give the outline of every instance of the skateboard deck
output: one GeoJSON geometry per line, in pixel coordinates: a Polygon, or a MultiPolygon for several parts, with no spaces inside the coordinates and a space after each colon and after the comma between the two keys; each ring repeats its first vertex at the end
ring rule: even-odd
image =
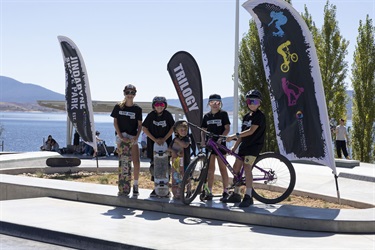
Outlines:
{"type": "Polygon", "coordinates": [[[183,176],[183,168],[184,170],[183,163],[183,158],[179,157],[178,157],[176,158],[175,158],[172,164],[172,189],[173,197],[176,199],[180,199],[181,195],[181,184],[183,176]]]}
{"type": "Polygon", "coordinates": [[[122,141],[119,148],[118,149],[119,162],[118,177],[118,183],[119,195],[129,195],[129,194],[131,190],[131,172],[132,168],[131,151],[131,146],[132,146],[131,142],[126,142],[126,143],[122,141]]]}
{"type": "Polygon", "coordinates": [[[47,158],[46,163],[47,166],[52,167],[75,167],[80,165],[81,164],[81,160],[79,158],[69,157],[50,157],[52,158],[47,158]]]}
{"type": "Polygon", "coordinates": [[[169,175],[168,170],[169,166],[168,155],[168,147],[166,143],[162,144],[161,146],[156,143],[154,145],[154,176],[155,192],[157,196],[162,197],[167,197],[169,193],[169,188],[168,184],[169,180],[169,175]]]}

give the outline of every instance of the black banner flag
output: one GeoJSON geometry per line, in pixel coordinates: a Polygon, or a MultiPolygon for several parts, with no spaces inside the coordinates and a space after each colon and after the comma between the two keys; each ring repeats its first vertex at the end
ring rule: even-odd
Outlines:
{"type": "MultiPolygon", "coordinates": [[[[168,63],[167,68],[177,92],[180,102],[188,121],[198,126],[202,126],[201,125],[203,114],[203,103],[202,84],[200,71],[198,66],[195,60],[192,55],[187,52],[183,51],[179,51],[173,55],[168,63]]],[[[189,129],[191,129],[195,142],[197,143],[201,141],[200,131],[196,128],[192,127],[189,129]]]]}
{"type": "Polygon", "coordinates": [[[65,78],[66,84],[65,88],[66,108],[69,118],[75,128],[81,137],[83,141],[93,147],[95,152],[97,151],[97,147],[93,114],[93,110],[89,83],[87,73],[83,59],[76,45],[69,38],[62,36],[58,36],[58,39],[61,46],[65,69],[65,78]]]}
{"type": "Polygon", "coordinates": [[[261,44],[264,68],[269,86],[274,116],[275,125],[280,152],[289,159],[303,160],[311,160],[329,166],[337,174],[333,155],[332,142],[325,96],[316,51],[311,33],[303,19],[293,7],[285,1],[277,0],[250,0],[242,5],[252,16],[256,22],[261,44]]]}

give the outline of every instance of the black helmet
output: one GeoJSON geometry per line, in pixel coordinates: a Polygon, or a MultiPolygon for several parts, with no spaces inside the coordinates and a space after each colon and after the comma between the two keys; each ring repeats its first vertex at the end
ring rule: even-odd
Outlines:
{"type": "Polygon", "coordinates": [[[98,131],[97,130],[95,134],[98,135],[101,133],[98,131]]]}
{"type": "Polygon", "coordinates": [[[213,94],[209,96],[209,101],[220,101],[221,103],[221,96],[217,94],[213,94]]]}
{"type": "Polygon", "coordinates": [[[137,92],[137,90],[135,86],[131,84],[129,84],[125,86],[123,91],[131,90],[137,92]]]}
{"type": "Polygon", "coordinates": [[[187,121],[183,120],[178,120],[180,121],[176,121],[173,127],[174,132],[177,133],[177,131],[178,127],[183,126],[187,128],[188,128],[188,124],[187,121]]]}
{"type": "Polygon", "coordinates": [[[254,98],[262,100],[262,94],[257,89],[253,89],[253,90],[248,91],[246,95],[246,99],[250,98],[254,98]]]}
{"type": "Polygon", "coordinates": [[[155,103],[161,102],[165,104],[165,108],[167,108],[167,101],[165,97],[161,96],[156,96],[153,98],[152,105],[153,110],[154,108],[155,103]]]}

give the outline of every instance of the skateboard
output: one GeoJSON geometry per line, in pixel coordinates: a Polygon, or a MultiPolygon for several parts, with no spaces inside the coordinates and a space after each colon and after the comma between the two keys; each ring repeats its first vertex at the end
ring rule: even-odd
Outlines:
{"type": "Polygon", "coordinates": [[[47,158],[46,163],[47,166],[52,167],[75,167],[80,165],[81,164],[81,160],[79,158],[69,157],[50,157],[52,158],[47,158]]]}
{"type": "Polygon", "coordinates": [[[119,177],[118,182],[119,195],[129,195],[129,194],[131,190],[131,173],[132,167],[131,150],[132,144],[129,140],[129,142],[124,142],[122,141],[118,150],[119,161],[118,176],[119,177]]]}
{"type": "Polygon", "coordinates": [[[169,169],[168,148],[167,143],[165,143],[161,146],[156,143],[154,145],[154,178],[155,192],[158,197],[168,197],[169,193],[169,185],[168,187],[169,178],[168,167],[169,169]]]}
{"type": "Polygon", "coordinates": [[[175,158],[172,164],[172,189],[173,197],[176,199],[180,199],[181,195],[181,184],[183,176],[183,169],[184,171],[183,163],[183,159],[182,157],[178,157],[176,158],[175,158]]]}

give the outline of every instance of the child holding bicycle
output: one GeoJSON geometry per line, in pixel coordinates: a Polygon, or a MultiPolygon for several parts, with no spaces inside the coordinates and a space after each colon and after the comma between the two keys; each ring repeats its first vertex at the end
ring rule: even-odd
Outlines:
{"type": "Polygon", "coordinates": [[[265,116],[259,108],[261,103],[262,97],[261,93],[255,89],[246,93],[246,101],[249,112],[243,118],[241,132],[227,137],[228,142],[238,138],[232,149],[234,152],[239,146],[238,155],[242,157],[243,161],[236,158],[233,168],[235,173],[239,173],[242,165],[244,166],[246,182],[246,192],[242,201],[239,192],[239,187],[236,187],[234,191],[230,196],[222,201],[226,203],[232,203],[241,202],[238,207],[247,207],[253,204],[252,191],[253,180],[252,171],[253,164],[261,151],[264,143],[265,135],[266,121],[265,116]]]}
{"type": "MultiPolygon", "coordinates": [[[[209,96],[208,106],[209,104],[211,111],[204,115],[203,120],[201,125],[202,129],[208,131],[217,135],[222,135],[226,136],[230,130],[230,122],[229,117],[227,112],[221,109],[222,105],[221,96],[217,94],[213,94],[209,96]]],[[[214,151],[213,151],[210,158],[208,174],[207,183],[210,193],[206,194],[205,200],[212,200],[213,196],[212,191],[214,181],[215,165],[216,158],[218,163],[220,172],[222,177],[223,189],[223,194],[221,200],[225,199],[228,195],[228,189],[227,191],[228,183],[228,175],[227,171],[226,166],[222,160],[218,157],[214,151]]],[[[205,146],[205,133],[202,132],[202,146],[205,146]]],[[[217,141],[220,143],[226,147],[226,141],[217,141]]],[[[226,151],[221,150],[222,153],[225,157],[226,151]]]]}

